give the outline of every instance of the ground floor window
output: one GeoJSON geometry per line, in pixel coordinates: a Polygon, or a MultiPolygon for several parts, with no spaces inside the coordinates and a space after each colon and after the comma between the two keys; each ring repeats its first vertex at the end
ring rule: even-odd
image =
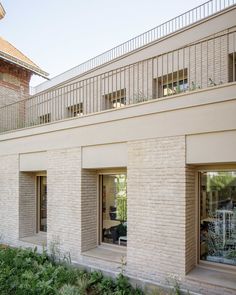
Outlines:
{"type": "Polygon", "coordinates": [[[38,200],[37,204],[38,210],[37,209],[38,215],[37,222],[38,224],[37,229],[38,227],[38,231],[47,232],[47,177],[45,176],[37,176],[37,200],[38,200]]]}
{"type": "Polygon", "coordinates": [[[209,171],[200,173],[200,259],[222,264],[236,265],[236,171],[209,171]]]}
{"type": "Polygon", "coordinates": [[[126,174],[108,174],[106,175],[100,175],[100,201],[101,207],[100,211],[101,237],[101,241],[107,243],[120,245],[125,246],[127,245],[127,187],[126,174]]]}

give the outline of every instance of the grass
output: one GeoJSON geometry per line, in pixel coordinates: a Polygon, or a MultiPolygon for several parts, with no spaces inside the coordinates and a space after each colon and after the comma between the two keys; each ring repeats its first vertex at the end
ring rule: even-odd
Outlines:
{"type": "MultiPolygon", "coordinates": [[[[137,288],[133,288],[126,277],[121,272],[114,280],[103,276],[101,272],[88,272],[82,271],[64,262],[57,262],[44,251],[42,254],[38,254],[36,249],[28,249],[26,250],[0,246],[0,295],[52,295],[56,294],[61,295],[118,295],[144,295],[144,291],[137,288]]],[[[157,295],[162,294],[167,294],[157,290],[153,294],[157,295]]],[[[181,294],[176,292],[175,294],[181,294]]]]}

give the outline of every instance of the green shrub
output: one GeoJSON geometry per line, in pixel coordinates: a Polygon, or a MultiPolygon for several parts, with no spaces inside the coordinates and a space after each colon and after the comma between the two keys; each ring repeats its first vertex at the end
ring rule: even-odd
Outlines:
{"type": "Polygon", "coordinates": [[[62,285],[64,286],[60,289],[59,294],[62,295],[81,295],[81,294],[76,287],[77,286],[71,286],[73,285],[65,284],[67,285],[62,285]]]}
{"type": "Polygon", "coordinates": [[[41,254],[36,253],[38,248],[25,250],[6,247],[0,247],[0,294],[3,295],[77,295],[113,295],[144,295],[141,290],[132,288],[128,280],[122,273],[114,280],[103,276],[101,272],[97,272],[87,273],[76,268],[64,262],[57,261],[54,257],[48,256],[45,251],[41,254]]]}

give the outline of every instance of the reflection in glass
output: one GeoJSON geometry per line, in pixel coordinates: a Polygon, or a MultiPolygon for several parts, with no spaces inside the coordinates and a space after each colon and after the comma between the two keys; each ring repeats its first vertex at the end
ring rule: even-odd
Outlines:
{"type": "Polygon", "coordinates": [[[45,232],[47,231],[47,177],[45,176],[40,176],[38,177],[39,193],[39,230],[45,232]]]}
{"type": "Polygon", "coordinates": [[[126,174],[118,174],[116,175],[102,175],[102,237],[102,241],[108,243],[117,244],[125,246],[127,245],[127,203],[126,174]]]}
{"type": "Polygon", "coordinates": [[[201,172],[200,206],[200,256],[201,260],[205,260],[213,262],[236,265],[236,171],[227,171],[223,172],[201,172]]]}

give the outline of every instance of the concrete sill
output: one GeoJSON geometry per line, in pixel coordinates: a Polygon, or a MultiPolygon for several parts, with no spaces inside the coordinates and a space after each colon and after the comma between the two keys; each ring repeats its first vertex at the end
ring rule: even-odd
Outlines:
{"type": "Polygon", "coordinates": [[[20,241],[30,244],[32,244],[38,246],[46,247],[47,245],[47,234],[45,233],[37,233],[39,234],[35,234],[35,235],[22,238],[20,238],[20,241]]]}
{"type": "Polygon", "coordinates": [[[213,286],[217,286],[221,288],[223,288],[234,291],[236,295],[236,270],[231,272],[226,272],[222,270],[215,270],[210,268],[204,267],[199,265],[190,272],[186,277],[187,280],[201,283],[205,283],[213,286]]]}
{"type": "Polygon", "coordinates": [[[123,259],[125,263],[126,261],[126,248],[121,246],[120,247],[107,245],[101,245],[93,249],[83,252],[82,255],[85,256],[102,260],[119,264],[121,264],[123,259]]]}

